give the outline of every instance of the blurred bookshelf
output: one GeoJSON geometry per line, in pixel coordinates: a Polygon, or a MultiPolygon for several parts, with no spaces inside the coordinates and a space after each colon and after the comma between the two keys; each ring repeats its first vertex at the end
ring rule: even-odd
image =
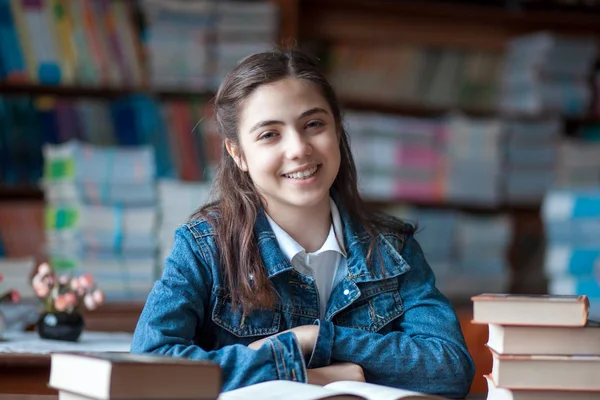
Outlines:
{"type": "MultiPolygon", "coordinates": [[[[214,98],[215,92],[208,90],[201,91],[163,88],[157,89],[129,87],[109,87],[54,85],[49,85],[26,83],[0,82],[0,93],[4,96],[20,95],[35,96],[45,96],[75,98],[92,98],[111,99],[139,93],[162,98],[179,98],[198,97],[208,99],[214,98]]],[[[426,118],[443,116],[453,112],[474,117],[498,117],[508,120],[514,119],[521,120],[541,120],[553,117],[552,113],[531,114],[527,113],[503,113],[496,109],[453,106],[440,106],[406,102],[388,102],[341,98],[341,104],[345,110],[361,111],[403,115],[426,118]]],[[[600,124],[600,116],[591,116],[573,117],[565,116],[560,118],[567,124],[574,126],[585,124],[600,124]]]]}
{"type": "MultiPolygon", "coordinates": [[[[0,153],[28,172],[0,183],[0,236],[8,231],[7,255],[27,254],[16,234],[35,237],[54,231],[43,224],[59,214],[85,211],[59,208],[60,192],[51,185],[38,187],[51,156],[39,154],[44,142],[59,153],[70,139],[83,139],[85,149],[106,161],[90,167],[75,157],[69,161],[84,169],[83,178],[104,168],[108,164],[128,161],[102,158],[102,147],[108,145],[114,150],[139,146],[154,149],[154,163],[143,163],[148,185],[157,186],[157,194],[143,204],[154,209],[147,217],[164,219],[152,236],[158,266],[168,252],[173,228],[198,206],[189,200],[203,198],[222,149],[210,121],[210,101],[224,73],[246,54],[270,48],[274,44],[295,45],[317,55],[339,96],[347,118],[349,135],[356,147],[357,168],[367,183],[377,176],[386,178],[364,195],[369,206],[417,221],[420,227],[418,236],[443,290],[455,304],[470,309],[469,297],[455,288],[479,289],[467,279],[487,268],[491,274],[477,276],[482,286],[511,292],[544,293],[548,290],[544,267],[545,237],[542,205],[548,187],[539,184],[551,171],[556,159],[587,162],[595,156],[597,128],[600,124],[600,65],[596,65],[589,76],[575,78],[575,90],[565,89],[576,101],[552,103],[550,109],[542,102],[515,104],[513,97],[502,103],[502,65],[511,51],[517,51],[514,39],[538,32],[550,34],[542,40],[553,41],[556,37],[591,38],[600,44],[600,7],[598,2],[564,1],[484,1],[278,0],[240,3],[189,1],[185,15],[174,18],[180,30],[174,38],[167,34],[173,21],[161,20],[161,9],[144,9],[146,1],[127,2],[111,0],[120,28],[115,30],[95,14],[107,11],[76,8],[95,4],[95,0],[64,3],[96,19],[96,35],[125,40],[122,49],[90,45],[87,64],[80,59],[69,66],[58,55],[66,42],[63,34],[46,34],[57,52],[42,65],[46,75],[33,77],[25,59],[0,71],[0,105],[19,111],[15,138],[34,137],[33,149],[17,139],[14,155],[1,135],[10,131],[12,125],[0,125],[0,153]],[[486,239],[496,247],[473,268],[473,248],[488,248],[477,240],[486,239]],[[524,132],[544,133],[539,141],[521,140],[524,132]],[[417,75],[412,75],[406,65],[422,59],[417,75]],[[408,181],[397,171],[411,173],[427,183],[408,181]],[[77,113],[85,129],[69,121],[77,113]],[[38,117],[44,129],[26,125],[38,117]],[[98,125],[111,133],[98,134],[98,125]],[[417,161],[409,156],[413,151],[421,157],[417,161]],[[194,44],[181,38],[199,38],[194,44]],[[445,86],[455,80],[460,87],[445,86]],[[570,140],[589,137],[588,142],[570,140]],[[443,71],[450,64],[455,72],[443,71]]],[[[117,298],[89,317],[93,327],[132,330],[143,301],[144,288],[138,298],[117,298]]],[[[484,334],[469,324],[469,313],[459,310],[464,331],[482,374],[487,372],[488,352],[483,348],[484,334]]],[[[96,186],[70,179],[68,189],[97,202],[111,182],[103,180],[96,186]]],[[[562,178],[569,181],[571,164],[559,167],[562,178]]],[[[89,29],[74,19],[79,37],[89,29]]],[[[486,383],[480,378],[473,387],[481,390],[486,383]]],[[[5,164],[0,156],[0,178],[5,164]]],[[[592,161],[583,168],[597,168],[592,161]]]]}

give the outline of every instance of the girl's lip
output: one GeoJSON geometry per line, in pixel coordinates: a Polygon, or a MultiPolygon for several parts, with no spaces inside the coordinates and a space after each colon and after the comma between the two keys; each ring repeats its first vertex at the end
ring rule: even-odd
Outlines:
{"type": "Polygon", "coordinates": [[[310,165],[306,165],[293,170],[282,174],[283,175],[288,175],[304,171],[309,170],[316,167],[318,168],[321,164],[312,164],[310,165]]]}

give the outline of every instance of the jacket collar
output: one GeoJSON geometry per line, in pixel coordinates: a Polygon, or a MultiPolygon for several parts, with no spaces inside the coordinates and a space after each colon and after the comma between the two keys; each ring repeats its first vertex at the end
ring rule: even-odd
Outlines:
{"type": "MultiPolygon", "coordinates": [[[[374,281],[392,277],[402,274],[410,268],[398,251],[386,236],[381,233],[376,234],[380,251],[373,254],[373,268],[369,269],[366,262],[370,240],[368,233],[362,227],[355,223],[344,207],[338,195],[332,190],[331,196],[337,206],[343,227],[343,236],[347,257],[348,278],[357,282],[374,281]]],[[[293,268],[290,262],[280,249],[276,236],[270,226],[264,209],[260,207],[254,228],[260,253],[270,278],[293,268]]]]}

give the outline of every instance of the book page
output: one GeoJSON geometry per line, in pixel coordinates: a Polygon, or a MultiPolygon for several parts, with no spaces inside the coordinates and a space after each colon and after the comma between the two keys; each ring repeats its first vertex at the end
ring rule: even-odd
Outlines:
{"type": "Polygon", "coordinates": [[[222,393],[217,400],[254,400],[258,399],[265,400],[319,400],[323,399],[332,400],[368,400],[359,395],[349,393],[343,390],[331,391],[320,386],[290,381],[278,380],[265,382],[222,393]]]}
{"type": "Polygon", "coordinates": [[[404,399],[409,400],[413,399],[418,400],[442,400],[442,397],[431,395],[378,385],[360,382],[350,381],[341,381],[327,384],[325,388],[341,392],[357,394],[369,400],[393,400],[404,399]]]}

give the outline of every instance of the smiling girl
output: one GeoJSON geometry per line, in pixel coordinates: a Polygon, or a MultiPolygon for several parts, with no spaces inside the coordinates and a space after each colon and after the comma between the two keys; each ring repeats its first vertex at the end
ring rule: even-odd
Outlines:
{"type": "Polygon", "coordinates": [[[338,380],[358,380],[457,398],[467,395],[475,370],[452,306],[435,287],[435,279],[410,226],[388,216],[368,213],[358,192],[356,170],[335,93],[311,58],[295,51],[258,53],[243,60],[227,75],[215,97],[215,120],[224,139],[224,158],[213,183],[219,200],[203,207],[175,233],[175,244],[160,279],[150,293],[134,334],[132,352],[150,352],[217,362],[223,370],[224,391],[264,381],[283,379],[322,384],[338,380]]]}

